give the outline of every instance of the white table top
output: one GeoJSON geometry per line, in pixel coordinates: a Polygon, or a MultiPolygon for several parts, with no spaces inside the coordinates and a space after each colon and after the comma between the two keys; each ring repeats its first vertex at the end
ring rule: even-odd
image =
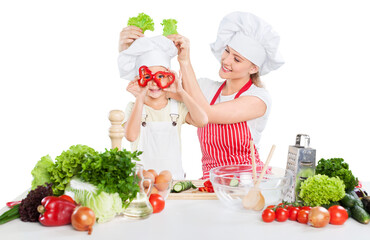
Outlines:
{"type": "MultiPolygon", "coordinates": [[[[228,240],[241,239],[246,240],[255,237],[262,239],[321,239],[355,239],[361,237],[367,239],[370,234],[370,224],[366,225],[360,224],[350,217],[345,224],[340,226],[330,225],[330,224],[323,228],[314,228],[307,225],[292,221],[265,223],[261,220],[261,212],[237,211],[226,209],[219,200],[167,200],[165,209],[160,213],[151,215],[149,218],[142,220],[128,220],[122,217],[117,217],[108,223],[96,224],[94,226],[92,235],[74,230],[71,225],[56,227],[45,227],[38,223],[31,223],[23,222],[17,219],[0,226],[0,240],[11,239],[12,240],[25,239],[29,240],[54,239],[134,239],[138,240],[143,239],[179,240],[184,239],[217,239],[228,240]]],[[[3,208],[0,213],[4,212],[8,208],[3,208]]]]}

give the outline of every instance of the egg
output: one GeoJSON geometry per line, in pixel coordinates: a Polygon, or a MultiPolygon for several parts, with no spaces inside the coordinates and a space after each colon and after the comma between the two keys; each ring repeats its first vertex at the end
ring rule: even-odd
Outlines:
{"type": "Polygon", "coordinates": [[[146,188],[147,188],[151,185],[149,184],[153,184],[155,182],[155,178],[153,174],[151,172],[147,171],[144,170],[143,173],[144,178],[143,182],[143,186],[146,188]],[[150,183],[147,179],[146,181],[145,178],[148,179],[152,180],[151,181],[150,183]]]}
{"type": "Polygon", "coordinates": [[[167,170],[164,170],[162,171],[158,174],[164,176],[167,181],[168,182],[172,180],[172,176],[171,172],[167,170]]]}
{"type": "Polygon", "coordinates": [[[155,179],[155,187],[159,190],[157,191],[162,191],[168,189],[169,183],[171,180],[170,178],[169,182],[167,176],[159,174],[155,179]]]}
{"type": "Polygon", "coordinates": [[[154,176],[155,177],[159,176],[158,175],[158,173],[153,169],[148,169],[147,171],[152,173],[154,176]]]}

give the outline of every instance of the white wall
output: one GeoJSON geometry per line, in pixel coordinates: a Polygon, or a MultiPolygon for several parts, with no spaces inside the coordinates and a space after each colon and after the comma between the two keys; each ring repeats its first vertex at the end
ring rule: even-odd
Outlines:
{"type": "MultiPolygon", "coordinates": [[[[54,158],[74,144],[84,144],[101,151],[110,147],[108,112],[113,109],[124,109],[128,102],[135,99],[125,91],[127,83],[119,78],[116,64],[118,36],[130,17],[142,12],[149,14],[155,21],[157,30],[153,33],[149,32],[148,36],[161,34],[160,22],[165,18],[177,18],[179,32],[191,39],[191,55],[197,76],[218,79],[218,63],[211,53],[208,44],[215,40],[218,24],[224,15],[235,10],[250,11],[268,21],[281,36],[281,51],[287,62],[282,68],[262,78],[273,99],[273,109],[261,143],[261,156],[265,159],[272,144],[278,145],[271,165],[285,167],[289,145],[294,145],[296,133],[310,134],[312,147],[317,149],[317,158],[342,157],[348,162],[354,174],[364,181],[370,181],[368,171],[370,159],[368,155],[369,117],[367,105],[370,101],[368,72],[370,49],[369,23],[370,17],[365,1],[350,2],[346,1],[252,1],[186,1],[182,4],[166,1],[94,1],[76,0],[55,1],[21,0],[0,2],[1,35],[0,40],[0,105],[1,109],[0,140],[1,158],[0,179],[0,208],[6,202],[14,198],[30,186],[32,179],[30,172],[36,163],[43,155],[49,154],[54,158]]],[[[183,126],[183,156],[185,168],[189,178],[196,179],[201,175],[200,152],[195,127],[183,126]]],[[[179,68],[174,62],[174,70],[179,68]]]]}

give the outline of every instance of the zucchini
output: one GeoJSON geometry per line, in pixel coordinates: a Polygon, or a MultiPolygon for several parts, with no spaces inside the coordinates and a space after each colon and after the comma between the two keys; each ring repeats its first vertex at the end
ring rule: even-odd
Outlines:
{"type": "Polygon", "coordinates": [[[340,200],[341,205],[346,208],[350,208],[354,207],[356,203],[356,199],[355,198],[352,194],[346,193],[345,192],[345,196],[340,200]]]}
{"type": "Polygon", "coordinates": [[[196,188],[191,181],[182,181],[175,183],[172,190],[170,191],[173,192],[178,193],[189,189],[192,188],[196,188]]]}
{"type": "Polygon", "coordinates": [[[351,208],[351,214],[352,218],[353,218],[359,222],[364,224],[368,224],[370,221],[370,215],[361,207],[357,205],[355,205],[355,206],[351,208]]]}

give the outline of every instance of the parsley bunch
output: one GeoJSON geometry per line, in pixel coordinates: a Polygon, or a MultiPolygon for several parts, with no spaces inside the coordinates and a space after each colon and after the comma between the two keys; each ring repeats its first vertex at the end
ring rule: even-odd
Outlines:
{"type": "Polygon", "coordinates": [[[344,182],[346,191],[352,191],[358,184],[358,179],[353,175],[351,170],[349,170],[349,165],[341,158],[336,158],[326,159],[328,160],[321,158],[323,159],[320,159],[316,167],[315,173],[318,174],[326,175],[330,177],[339,177],[344,182]]]}
{"type": "Polygon", "coordinates": [[[126,200],[130,201],[134,199],[139,189],[134,172],[135,163],[131,160],[139,160],[138,156],[142,153],[137,151],[132,152],[125,150],[119,151],[116,149],[107,150],[97,155],[89,155],[86,160],[82,164],[82,169],[76,176],[80,178],[83,182],[88,182],[96,186],[98,190],[97,194],[103,191],[107,193],[118,193],[122,201],[123,205],[127,204],[126,200]]]}

